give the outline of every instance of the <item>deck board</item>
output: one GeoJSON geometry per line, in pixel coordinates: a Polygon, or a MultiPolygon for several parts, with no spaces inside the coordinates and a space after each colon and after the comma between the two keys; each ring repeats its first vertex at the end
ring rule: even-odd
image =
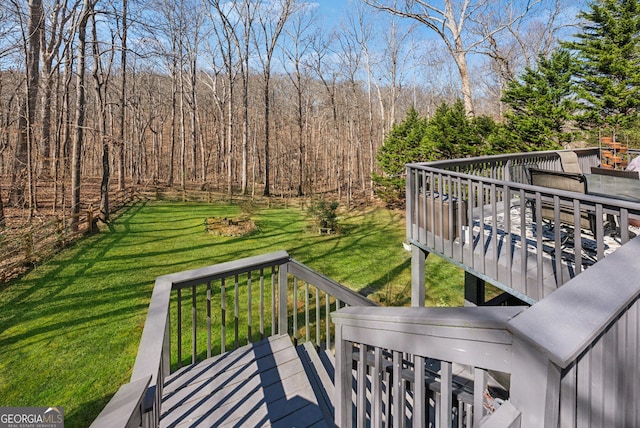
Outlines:
{"type": "Polygon", "coordinates": [[[167,381],[163,396],[161,427],[206,426],[301,426],[326,425],[314,392],[289,336],[274,336],[254,344],[248,345],[221,356],[209,359],[174,374],[167,381]]]}

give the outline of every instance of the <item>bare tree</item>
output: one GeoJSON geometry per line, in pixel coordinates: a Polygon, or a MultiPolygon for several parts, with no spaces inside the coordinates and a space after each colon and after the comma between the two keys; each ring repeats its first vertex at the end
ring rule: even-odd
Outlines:
{"type": "MultiPolygon", "coordinates": [[[[41,0],[30,0],[29,5],[29,13],[27,29],[22,31],[24,42],[24,50],[26,61],[25,100],[22,104],[18,124],[19,134],[14,158],[11,191],[9,198],[10,203],[16,206],[21,205],[26,190],[30,218],[35,208],[35,204],[32,153],[34,144],[33,127],[39,88],[40,66],[40,46],[43,27],[43,12],[41,0]],[[28,189],[24,188],[28,185],[28,189]]],[[[15,4],[18,14],[20,10],[19,6],[15,4]]]]}
{"type": "Polygon", "coordinates": [[[236,77],[239,69],[237,47],[239,43],[234,42],[234,38],[237,42],[236,24],[232,22],[227,10],[224,8],[224,4],[218,0],[210,0],[218,14],[221,24],[222,32],[214,24],[216,38],[218,43],[218,47],[220,51],[227,80],[226,109],[227,122],[226,125],[226,145],[225,149],[226,159],[226,169],[227,192],[230,196],[233,192],[232,184],[233,182],[233,132],[235,123],[234,116],[234,89],[236,77]]]}
{"type": "Polygon", "coordinates": [[[327,121],[329,125],[323,143],[323,165],[314,164],[314,174],[321,173],[326,179],[325,185],[337,189],[340,196],[341,188],[340,184],[343,171],[336,161],[338,152],[340,125],[338,99],[338,90],[339,66],[334,59],[335,55],[333,45],[337,39],[336,33],[330,33],[319,31],[313,39],[312,50],[309,56],[308,65],[319,80],[321,86],[325,91],[329,108],[327,121]]]}
{"type": "Polygon", "coordinates": [[[272,61],[276,46],[285,24],[289,18],[295,11],[296,0],[277,0],[270,3],[263,3],[258,16],[258,34],[255,38],[257,46],[258,56],[262,65],[264,112],[264,171],[265,175],[263,196],[270,196],[270,85],[272,61]]]}
{"type": "MultiPolygon", "coordinates": [[[[189,108],[189,146],[188,148],[191,171],[190,178],[197,179],[197,161],[198,131],[199,125],[198,114],[199,108],[197,90],[198,59],[200,46],[202,42],[204,21],[205,16],[200,1],[185,2],[183,12],[185,15],[184,21],[183,36],[181,37],[186,66],[183,88],[185,84],[188,85],[188,90],[183,90],[183,96],[189,108]]],[[[186,173],[184,166],[184,159],[185,153],[183,153],[183,186],[186,173]]],[[[202,181],[206,180],[206,174],[202,170],[202,181]]],[[[183,141],[183,152],[185,145],[183,141]]]]}
{"type": "Polygon", "coordinates": [[[117,143],[118,175],[118,187],[122,192],[125,188],[125,131],[127,91],[127,72],[128,34],[129,28],[128,21],[128,0],[122,0],[122,11],[120,17],[120,33],[121,45],[120,58],[121,76],[120,99],[120,110],[119,137],[117,143]]]}
{"type": "Polygon", "coordinates": [[[373,196],[373,184],[371,178],[375,168],[375,153],[388,129],[394,124],[396,113],[396,106],[400,90],[403,83],[408,51],[407,40],[412,34],[414,25],[410,25],[404,28],[400,25],[398,17],[392,16],[390,22],[385,22],[386,31],[381,34],[375,30],[378,22],[374,22],[363,3],[354,3],[355,7],[349,11],[347,16],[348,26],[346,32],[354,39],[362,53],[362,66],[366,73],[366,88],[368,116],[367,120],[368,170],[370,192],[373,196]],[[374,102],[377,98],[378,117],[374,116],[374,102]],[[376,128],[380,128],[379,139],[375,139],[376,128]]]}
{"type": "MultiPolygon", "coordinates": [[[[0,65],[8,58],[16,54],[22,42],[16,36],[22,32],[19,31],[21,19],[14,19],[14,14],[11,9],[17,9],[17,5],[12,2],[7,2],[0,6],[0,65]]],[[[8,99],[4,102],[0,108],[0,154],[3,154],[10,143],[9,132],[11,125],[11,107],[15,102],[17,94],[17,90],[8,89],[8,99]]],[[[0,191],[0,227],[4,227],[6,223],[3,198],[0,191]]],[[[0,100],[4,100],[3,96],[5,93],[5,73],[0,73],[0,100]]]]}
{"type": "Polygon", "coordinates": [[[359,90],[359,74],[362,70],[364,57],[362,47],[352,28],[347,27],[338,35],[338,42],[339,48],[338,53],[341,74],[346,82],[347,90],[341,92],[342,102],[345,108],[344,117],[346,124],[346,134],[342,136],[342,142],[340,146],[340,155],[338,160],[342,165],[341,169],[347,173],[345,178],[347,207],[350,208],[354,173],[354,157],[359,154],[360,136],[354,129],[360,127],[360,118],[361,102],[359,90]]]}
{"type": "Polygon", "coordinates": [[[547,56],[557,43],[560,34],[564,29],[572,26],[573,20],[564,14],[569,5],[566,0],[541,0],[535,9],[541,13],[527,15],[521,19],[513,19],[513,10],[509,8],[504,10],[499,14],[488,15],[479,21],[476,29],[482,37],[486,37],[486,43],[479,48],[479,52],[487,56],[490,60],[483,68],[491,71],[485,74],[484,82],[489,78],[495,78],[495,84],[487,83],[488,91],[497,99],[497,105],[501,106],[502,91],[506,84],[513,79],[526,67],[533,67],[540,55],[547,56]],[[509,22],[504,31],[494,34],[493,30],[499,21],[509,22]]]}
{"type": "Polygon", "coordinates": [[[305,118],[305,108],[307,93],[309,89],[308,74],[309,67],[305,62],[313,46],[314,38],[317,34],[312,27],[315,23],[315,16],[311,8],[301,8],[294,14],[289,28],[285,28],[285,32],[289,39],[284,48],[285,64],[293,69],[287,74],[295,90],[296,101],[295,106],[296,125],[297,131],[296,136],[297,140],[298,174],[297,196],[303,196],[306,177],[305,168],[307,164],[306,159],[306,151],[304,134],[305,118]]]}
{"type": "Polygon", "coordinates": [[[85,82],[86,78],[85,74],[86,68],[86,34],[87,26],[97,0],[84,0],[77,27],[78,49],[78,64],[76,74],[76,96],[75,129],[71,158],[71,199],[72,229],[77,230],[79,223],[79,218],[81,198],[81,169],[82,149],[84,141],[84,131],[86,115],[86,99],[85,82]]]}
{"type": "Polygon", "coordinates": [[[100,187],[100,206],[99,211],[100,220],[106,223],[109,219],[109,214],[110,210],[109,201],[110,161],[110,146],[109,142],[110,138],[107,131],[107,90],[112,66],[115,53],[114,37],[112,34],[112,43],[110,44],[109,55],[106,61],[106,66],[103,62],[103,52],[101,52],[96,21],[96,14],[91,14],[92,30],[93,77],[96,108],[97,115],[96,119],[97,125],[97,129],[102,148],[102,177],[100,187]]]}
{"type": "Polygon", "coordinates": [[[464,0],[459,2],[454,0],[445,0],[436,4],[427,0],[409,0],[400,5],[395,1],[390,3],[384,0],[362,0],[367,4],[375,8],[395,15],[412,19],[424,25],[438,36],[444,43],[456,65],[460,76],[462,97],[467,115],[475,115],[471,81],[467,59],[467,55],[485,42],[488,38],[510,26],[525,16],[534,5],[538,4],[541,0],[525,0],[516,2],[488,0],[464,0]],[[473,29],[488,15],[497,14],[502,15],[501,10],[510,9],[516,12],[505,16],[506,20],[496,20],[490,31],[482,33],[473,29]]]}
{"type": "Polygon", "coordinates": [[[150,17],[152,22],[148,29],[149,35],[148,39],[154,46],[154,51],[157,56],[166,67],[171,84],[170,109],[170,142],[167,163],[167,183],[172,187],[175,180],[175,162],[176,146],[181,132],[179,104],[183,95],[178,91],[181,87],[181,71],[183,67],[183,61],[181,36],[183,37],[182,31],[185,25],[182,10],[182,2],[175,0],[158,0],[152,3],[155,14],[150,17]]]}
{"type": "Polygon", "coordinates": [[[259,1],[253,0],[244,0],[241,2],[237,2],[236,7],[241,18],[242,28],[242,38],[235,37],[234,40],[237,44],[237,48],[240,58],[240,72],[242,80],[242,132],[241,155],[241,193],[246,195],[248,182],[248,153],[249,131],[249,82],[250,70],[249,66],[250,54],[250,45],[252,34],[252,27],[255,19],[255,15],[258,9],[259,1]]]}
{"type": "MultiPolygon", "coordinates": [[[[68,5],[66,1],[54,3],[44,16],[45,22],[42,37],[42,76],[43,82],[41,130],[43,166],[43,170],[46,175],[54,177],[54,162],[51,162],[52,153],[54,157],[59,143],[56,137],[52,135],[52,125],[53,95],[54,85],[59,76],[59,64],[54,62],[61,55],[60,50],[64,37],[64,32],[67,31],[67,26],[73,18],[75,9],[80,1],[68,5]]],[[[69,48],[64,45],[64,49],[69,48]]]]}
{"type": "Polygon", "coordinates": [[[243,0],[227,4],[218,0],[208,0],[217,12],[217,17],[222,24],[222,32],[216,29],[215,33],[218,41],[218,46],[223,58],[224,66],[228,79],[229,96],[227,133],[228,145],[227,150],[228,160],[227,189],[228,193],[232,194],[232,174],[231,167],[233,156],[232,146],[233,130],[233,83],[236,75],[240,74],[241,84],[241,103],[242,125],[240,149],[241,153],[240,174],[241,187],[240,192],[246,195],[248,188],[248,155],[249,133],[249,86],[252,31],[256,15],[260,5],[260,0],[243,0]]]}
{"type": "MultiPolygon", "coordinates": [[[[373,85],[378,89],[379,103],[382,116],[384,118],[384,105],[377,80],[373,75],[373,69],[378,60],[375,54],[369,46],[375,44],[375,32],[372,24],[369,19],[370,14],[367,14],[361,3],[355,3],[356,8],[351,10],[347,17],[348,25],[347,33],[349,37],[352,37],[359,50],[354,52],[357,56],[363,56],[362,66],[366,73],[367,116],[367,129],[368,133],[367,138],[369,150],[369,178],[373,170],[374,165],[373,142],[373,134],[374,130],[373,117],[373,85]]],[[[373,194],[373,185],[371,184],[371,191],[373,194]]],[[[362,182],[363,189],[367,186],[362,182]]],[[[360,139],[357,139],[359,145],[360,139]]],[[[364,174],[362,176],[364,180],[364,174]]]]}

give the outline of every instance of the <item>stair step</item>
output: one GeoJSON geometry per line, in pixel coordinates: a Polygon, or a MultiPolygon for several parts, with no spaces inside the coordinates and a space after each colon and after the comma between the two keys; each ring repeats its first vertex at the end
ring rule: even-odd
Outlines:
{"type": "Polygon", "coordinates": [[[331,353],[324,352],[319,355],[312,343],[307,342],[297,347],[297,351],[303,366],[313,388],[317,399],[328,426],[332,426],[334,419],[334,402],[335,390],[333,378],[333,357],[331,353]],[[324,355],[323,359],[320,355],[324,355]]]}
{"type": "Polygon", "coordinates": [[[182,369],[167,378],[163,392],[161,426],[262,426],[266,425],[287,427],[293,424],[298,427],[327,426],[325,415],[299,356],[288,335],[270,337],[182,369]]]}

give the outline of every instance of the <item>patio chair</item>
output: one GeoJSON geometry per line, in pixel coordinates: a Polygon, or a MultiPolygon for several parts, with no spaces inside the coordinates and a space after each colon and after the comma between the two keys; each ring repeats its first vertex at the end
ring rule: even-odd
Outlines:
{"type": "Polygon", "coordinates": [[[524,184],[531,184],[531,181],[529,173],[529,168],[538,168],[538,164],[530,162],[528,163],[524,163],[510,164],[508,168],[508,174],[509,172],[508,181],[524,184]]]}
{"type": "Polygon", "coordinates": [[[576,153],[572,151],[561,151],[557,152],[560,157],[560,161],[563,171],[567,173],[571,173],[582,174],[581,168],[579,164],[578,157],[576,153]]]}
{"type": "MultiPolygon", "coordinates": [[[[531,179],[531,184],[535,186],[550,188],[561,190],[570,191],[583,194],[587,194],[587,182],[584,174],[553,171],[534,168],[530,168],[529,172],[531,179]]],[[[561,199],[560,206],[559,220],[562,225],[572,228],[574,227],[574,211],[573,202],[568,199],[561,199]]],[[[595,236],[595,216],[593,212],[586,210],[581,210],[580,215],[580,228],[591,231],[595,236]]],[[[540,208],[542,219],[548,222],[552,228],[555,221],[554,205],[552,201],[543,201],[540,208]]],[[[534,222],[536,213],[535,204],[533,200],[533,210],[534,222]]]]}

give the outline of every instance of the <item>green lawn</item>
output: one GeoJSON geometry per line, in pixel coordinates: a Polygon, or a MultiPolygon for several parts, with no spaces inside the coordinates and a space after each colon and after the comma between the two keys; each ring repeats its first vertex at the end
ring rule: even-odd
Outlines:
{"type": "MultiPolygon", "coordinates": [[[[23,278],[0,291],[0,406],[64,406],[66,427],[82,427],[88,425],[120,386],[129,380],[155,276],[282,249],[303,263],[355,290],[365,290],[373,299],[389,305],[408,305],[410,301],[410,254],[403,250],[404,222],[400,214],[381,209],[343,215],[344,234],[318,236],[306,232],[308,223],[305,213],[297,209],[262,209],[251,215],[260,230],[246,237],[220,237],[205,233],[203,223],[208,216],[229,217],[239,214],[240,208],[234,205],[191,203],[147,202],[131,207],[112,223],[109,229],[87,238],[40,266],[23,278]]],[[[463,278],[460,270],[437,258],[429,257],[426,272],[430,305],[461,305],[463,296],[463,278]]]]}

